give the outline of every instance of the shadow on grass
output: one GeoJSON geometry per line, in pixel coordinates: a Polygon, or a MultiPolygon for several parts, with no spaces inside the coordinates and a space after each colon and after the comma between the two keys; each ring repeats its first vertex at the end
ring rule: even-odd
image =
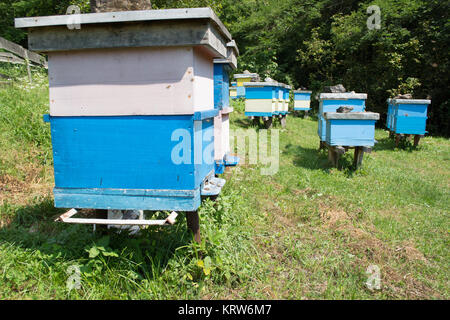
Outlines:
{"type": "MultiPolygon", "coordinates": [[[[0,228],[0,243],[8,243],[17,247],[38,250],[50,257],[43,262],[52,265],[51,261],[57,258],[68,262],[76,260],[82,264],[89,261],[89,249],[101,242],[107,237],[110,250],[116,252],[127,261],[127,266],[149,279],[160,276],[171,258],[177,255],[189,255],[189,244],[192,244],[192,234],[186,229],[185,214],[180,214],[176,224],[170,227],[149,227],[135,236],[130,235],[125,232],[119,232],[115,229],[99,228],[94,232],[92,225],[69,224],[54,221],[59,215],[67,210],[55,208],[52,198],[47,198],[36,200],[33,204],[26,206],[12,206],[4,205],[0,208],[9,216],[13,217],[6,226],[0,228]]],[[[152,212],[146,212],[147,219],[152,212]]],[[[163,217],[166,213],[160,213],[163,217]]]]}
{"type": "MultiPolygon", "coordinates": [[[[333,167],[328,160],[328,150],[323,150],[307,148],[290,144],[289,143],[283,151],[286,154],[293,157],[293,164],[298,167],[301,167],[312,170],[320,170],[326,173],[330,173],[330,171],[333,167]]],[[[351,177],[358,171],[353,163],[353,150],[349,150],[346,154],[340,157],[338,167],[339,170],[344,172],[347,177],[351,177]]]]}
{"type": "Polygon", "coordinates": [[[417,150],[421,146],[416,147],[412,144],[414,143],[405,139],[406,138],[400,140],[398,148],[395,145],[395,138],[391,138],[387,137],[382,139],[376,140],[378,141],[373,148],[373,151],[381,151],[388,150],[392,151],[396,149],[403,150],[401,151],[413,152],[417,150]]]}
{"type": "Polygon", "coordinates": [[[317,147],[317,149],[306,148],[299,146],[288,144],[283,151],[283,153],[293,158],[293,163],[295,166],[313,170],[322,170],[329,173],[330,167],[328,161],[327,154],[323,151],[319,151],[317,147]]]}
{"type": "MultiPolygon", "coordinates": [[[[256,129],[257,131],[262,129],[266,129],[263,121],[259,118],[254,121],[247,118],[238,118],[240,119],[233,120],[232,123],[238,127],[246,129],[256,129]],[[260,121],[255,121],[258,120],[260,121]]],[[[277,128],[282,129],[280,119],[276,118],[277,119],[273,119],[272,125],[272,129],[273,129],[277,128]]]]}

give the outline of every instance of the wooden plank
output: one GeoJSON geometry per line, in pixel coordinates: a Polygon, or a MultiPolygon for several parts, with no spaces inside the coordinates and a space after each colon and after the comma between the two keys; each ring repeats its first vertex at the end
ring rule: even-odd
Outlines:
{"type": "Polygon", "coordinates": [[[192,231],[194,238],[195,242],[200,243],[201,243],[200,224],[199,218],[198,211],[195,211],[191,212],[186,212],[186,220],[188,229],[192,231]]]}
{"type": "Polygon", "coordinates": [[[13,53],[24,59],[28,58],[30,61],[42,66],[47,67],[47,63],[45,58],[42,56],[26,49],[15,43],[7,40],[1,37],[0,38],[0,49],[3,49],[13,53]]]}
{"type": "Polygon", "coordinates": [[[344,147],[340,146],[334,146],[329,148],[332,148],[336,153],[340,154],[344,154],[346,151],[346,149],[344,147]]]}
{"type": "Polygon", "coordinates": [[[143,23],[139,23],[112,25],[85,25],[79,30],[73,31],[69,30],[65,27],[46,27],[30,30],[29,35],[29,48],[39,52],[66,51],[74,50],[116,48],[145,47],[188,46],[186,47],[201,46],[207,49],[214,58],[225,58],[227,54],[226,41],[221,35],[215,32],[210,24],[199,21],[163,21],[153,24],[143,23]]]}
{"type": "Polygon", "coordinates": [[[339,159],[341,154],[335,151],[337,150],[333,148],[328,147],[328,158],[332,165],[333,166],[337,168],[338,166],[339,159]]]}
{"type": "Polygon", "coordinates": [[[0,54],[0,62],[4,62],[16,64],[25,64],[25,61],[19,58],[14,58],[2,56],[0,54]]]}
{"type": "Polygon", "coordinates": [[[420,135],[415,135],[414,138],[414,147],[417,147],[419,144],[420,140],[422,136],[420,135]]]}
{"type": "MultiPolygon", "coordinates": [[[[177,21],[193,21],[198,20],[213,23],[220,33],[230,41],[232,40],[232,36],[211,8],[184,8],[180,9],[145,10],[133,11],[111,12],[82,14],[79,15],[81,25],[87,25],[112,24],[140,22],[146,22],[177,21]]],[[[54,26],[61,26],[66,27],[69,21],[69,15],[57,15],[55,16],[15,18],[15,28],[30,28],[54,26]]]]}
{"type": "Polygon", "coordinates": [[[198,111],[209,110],[213,108],[214,101],[213,90],[213,65],[211,59],[208,59],[196,49],[186,48],[167,47],[165,48],[125,48],[110,50],[102,49],[70,52],[70,54],[57,52],[49,54],[50,110],[52,116],[148,115],[153,114],[193,114],[198,111]]]}
{"type": "Polygon", "coordinates": [[[356,147],[354,153],[354,164],[355,168],[359,168],[362,164],[363,159],[364,151],[363,147],[356,147]]]}

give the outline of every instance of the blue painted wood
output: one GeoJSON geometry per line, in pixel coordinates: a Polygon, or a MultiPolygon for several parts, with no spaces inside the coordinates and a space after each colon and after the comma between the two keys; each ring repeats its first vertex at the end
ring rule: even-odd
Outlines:
{"type": "Polygon", "coordinates": [[[214,63],[214,107],[221,110],[221,109],[229,107],[229,73],[231,69],[228,63],[214,63]]]}
{"type": "Polygon", "coordinates": [[[237,92],[237,98],[245,97],[245,87],[241,86],[237,86],[236,88],[237,92]]]}
{"type": "Polygon", "coordinates": [[[284,98],[285,100],[289,100],[290,98],[290,89],[288,88],[283,88],[284,94],[284,98]]]}
{"type": "Polygon", "coordinates": [[[388,108],[386,122],[386,126],[390,131],[392,128],[393,108],[394,106],[391,99],[388,99],[388,108]]]}
{"type": "Polygon", "coordinates": [[[276,86],[276,91],[277,93],[276,98],[280,100],[283,100],[284,98],[284,88],[280,86],[278,86],[277,88],[276,86]]]}
{"type": "Polygon", "coordinates": [[[214,166],[215,174],[223,174],[225,170],[225,162],[222,160],[216,160],[215,163],[215,168],[214,166]]]}
{"type": "Polygon", "coordinates": [[[167,191],[162,191],[156,194],[128,194],[127,191],[121,194],[120,192],[114,193],[113,192],[105,193],[98,189],[68,189],[54,188],[55,206],[62,208],[80,208],[103,209],[153,210],[188,211],[193,211],[197,210],[201,203],[200,192],[200,188],[193,190],[192,194],[183,196],[167,191]]]}
{"type": "Polygon", "coordinates": [[[294,93],[294,100],[305,100],[309,101],[311,96],[311,93],[294,93]]]}
{"type": "Polygon", "coordinates": [[[395,133],[400,134],[407,134],[424,135],[427,133],[426,129],[427,113],[428,103],[411,103],[406,100],[404,104],[400,99],[396,99],[398,100],[392,101],[391,112],[391,120],[389,129],[395,133]]]}
{"type": "Polygon", "coordinates": [[[375,120],[353,120],[331,119],[326,119],[326,141],[328,145],[335,146],[373,146],[375,139],[375,120]]]}
{"type": "Polygon", "coordinates": [[[195,112],[194,115],[193,120],[198,121],[207,119],[212,118],[218,115],[219,114],[219,110],[215,109],[210,109],[212,110],[199,111],[195,112]]]}
{"type": "Polygon", "coordinates": [[[267,117],[271,117],[272,115],[272,113],[266,112],[245,112],[245,116],[249,117],[250,116],[267,117]]]}
{"type": "Polygon", "coordinates": [[[241,159],[237,156],[231,156],[230,154],[226,154],[224,158],[225,167],[226,166],[237,166],[239,164],[240,160],[241,159]]]}
{"type": "Polygon", "coordinates": [[[326,122],[323,116],[323,112],[335,112],[339,107],[344,106],[350,106],[354,108],[351,112],[361,112],[365,111],[365,99],[342,99],[338,100],[332,99],[324,99],[319,103],[318,124],[318,134],[321,141],[326,141],[326,122]]]}
{"type": "MultiPolygon", "coordinates": [[[[169,190],[197,190],[204,180],[214,169],[214,134],[212,117],[194,122],[194,115],[179,115],[175,116],[118,116],[96,117],[50,117],[54,163],[55,187],[61,191],[55,199],[55,207],[99,208],[106,205],[110,199],[113,203],[103,208],[127,209],[130,198],[123,195],[99,194],[83,196],[64,194],[63,190],[78,189],[146,189],[166,190],[169,197],[173,197],[169,190]],[[173,149],[178,150],[180,161],[184,159],[183,163],[175,163],[172,159],[173,149]],[[184,151],[175,147],[184,144],[184,151]],[[103,195],[109,200],[100,200],[103,195]],[[92,206],[88,199],[93,199],[92,206]],[[178,135],[171,136],[178,131],[178,135]]],[[[133,197],[131,206],[136,204],[136,209],[161,210],[159,204],[162,200],[154,196],[149,199],[141,195],[133,197]],[[143,206],[137,206],[140,198],[143,206]]],[[[189,197],[189,208],[198,201],[194,198],[189,197]]],[[[203,118],[211,112],[201,112],[198,118],[203,118]]],[[[174,210],[177,206],[174,201],[174,207],[163,210],[174,210]]]]}
{"type": "Polygon", "coordinates": [[[246,100],[247,99],[268,99],[272,100],[275,96],[275,92],[274,87],[268,86],[248,87],[247,85],[245,95],[246,100]]]}

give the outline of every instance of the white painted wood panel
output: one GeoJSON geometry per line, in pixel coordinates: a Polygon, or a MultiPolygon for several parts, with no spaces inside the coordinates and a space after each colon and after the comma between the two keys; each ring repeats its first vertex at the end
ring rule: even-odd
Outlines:
{"type": "Polygon", "coordinates": [[[310,101],[308,100],[295,100],[294,103],[294,107],[297,108],[309,108],[310,106],[310,101]]]}
{"type": "Polygon", "coordinates": [[[229,118],[229,113],[224,113],[220,112],[219,115],[214,118],[214,160],[223,160],[225,155],[230,152],[230,136],[229,129],[230,131],[229,118]]]}
{"type": "Polygon", "coordinates": [[[219,160],[217,161],[223,160],[224,155],[223,144],[223,132],[222,115],[220,112],[219,115],[214,118],[214,160],[219,160]]]}
{"type": "Polygon", "coordinates": [[[225,114],[222,114],[222,144],[223,156],[224,156],[228,153],[230,153],[230,128],[229,113],[225,114]]]}
{"type": "Polygon", "coordinates": [[[266,99],[246,99],[245,102],[245,112],[272,112],[273,108],[272,107],[272,100],[266,99]]]}
{"type": "Polygon", "coordinates": [[[192,114],[197,111],[213,109],[213,66],[212,59],[198,50],[188,47],[167,47],[165,48],[139,48],[87,50],[49,53],[50,115],[55,116],[131,115],[153,115],[192,114]],[[210,97],[203,91],[210,91],[210,97]]]}
{"type": "Polygon", "coordinates": [[[213,64],[213,57],[207,53],[207,51],[199,47],[194,49],[194,76],[193,91],[194,107],[195,111],[209,110],[214,108],[214,84],[213,77],[214,73],[213,64]]]}

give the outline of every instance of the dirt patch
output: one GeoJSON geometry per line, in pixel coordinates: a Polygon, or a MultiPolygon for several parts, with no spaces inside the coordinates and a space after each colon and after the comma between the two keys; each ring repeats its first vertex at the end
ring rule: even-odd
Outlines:
{"type": "Polygon", "coordinates": [[[376,237],[374,228],[368,228],[367,231],[355,226],[355,221],[343,210],[335,209],[331,209],[321,213],[324,226],[337,236],[344,237],[346,244],[350,251],[355,256],[355,260],[353,264],[356,269],[366,268],[370,265],[376,265],[380,267],[382,276],[383,290],[388,290],[392,295],[400,298],[405,297],[416,299],[428,299],[434,297],[438,298],[440,295],[427,285],[420,281],[415,279],[408,271],[408,265],[417,262],[429,263],[424,255],[409,242],[405,242],[394,248],[376,237]]]}
{"type": "Polygon", "coordinates": [[[397,253],[403,255],[404,258],[408,260],[417,260],[421,261],[428,262],[423,253],[418,250],[412,243],[406,241],[402,243],[402,245],[397,247],[396,250],[397,253]]]}
{"type": "Polygon", "coordinates": [[[26,192],[29,188],[26,183],[23,182],[12,176],[5,174],[4,175],[0,175],[0,197],[4,194],[8,192],[9,193],[15,193],[26,192]]]}
{"type": "Polygon", "coordinates": [[[345,211],[341,210],[331,210],[326,212],[321,215],[323,221],[326,226],[335,226],[338,224],[343,223],[347,223],[352,220],[350,218],[345,211]]]}

